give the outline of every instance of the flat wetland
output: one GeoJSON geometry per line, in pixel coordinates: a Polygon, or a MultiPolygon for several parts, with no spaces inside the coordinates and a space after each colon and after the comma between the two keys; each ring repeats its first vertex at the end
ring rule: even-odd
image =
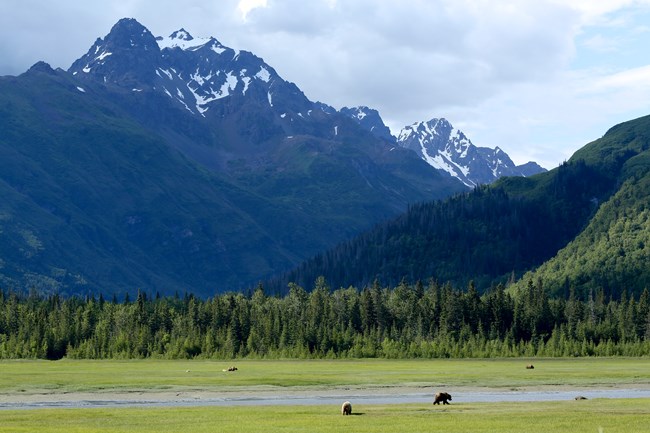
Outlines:
{"type": "Polygon", "coordinates": [[[468,432],[545,432],[552,431],[591,432],[650,432],[650,358],[599,358],[519,359],[380,360],[376,359],[350,360],[126,360],[0,361],[0,432],[178,432],[182,431],[203,432],[292,432],[297,431],[414,432],[423,431],[468,432]],[[491,394],[520,393],[532,395],[558,392],[561,398],[549,401],[490,401],[491,394]],[[432,406],[432,395],[439,390],[449,391],[454,398],[449,406],[432,406]],[[343,417],[338,407],[345,399],[353,403],[353,416],[343,417]],[[488,402],[463,397],[478,393],[488,395],[488,402]],[[392,402],[371,403],[374,397],[384,397],[392,402]],[[573,395],[588,395],[588,400],[575,401],[573,395]],[[642,398],[627,398],[640,390],[642,398]],[[237,372],[222,371],[237,365],[237,372]],[[402,400],[400,396],[415,396],[412,400],[402,400]],[[526,364],[533,364],[535,369],[525,369],[526,364]]]}

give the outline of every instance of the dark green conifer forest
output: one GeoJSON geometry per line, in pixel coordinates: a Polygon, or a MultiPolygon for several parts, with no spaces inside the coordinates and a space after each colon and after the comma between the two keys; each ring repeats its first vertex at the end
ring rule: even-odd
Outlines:
{"type": "Polygon", "coordinates": [[[261,285],[250,294],[228,293],[204,300],[190,295],[168,297],[150,296],[141,293],[134,299],[111,299],[29,295],[0,291],[0,359],[15,358],[59,359],[64,357],[95,359],[156,358],[179,359],[192,358],[223,359],[237,357],[262,358],[444,358],[448,357],[581,356],[650,356],[650,294],[646,288],[637,298],[624,292],[618,299],[607,298],[602,290],[591,292],[583,300],[572,291],[568,298],[551,299],[540,282],[531,282],[514,296],[500,284],[480,295],[473,283],[462,290],[433,281],[411,284],[404,281],[394,287],[383,287],[377,282],[360,290],[353,287],[330,290],[323,278],[318,278],[310,291],[291,283],[285,296],[268,296],[261,285]]]}
{"type": "Polygon", "coordinates": [[[606,297],[620,298],[623,289],[638,297],[650,284],[650,233],[648,221],[650,202],[650,115],[612,127],[604,136],[580,149],[569,160],[552,170],[529,177],[504,177],[489,185],[478,186],[472,191],[443,200],[412,204],[406,212],[307,260],[299,266],[264,283],[271,291],[282,290],[290,281],[308,287],[318,276],[323,276],[335,287],[351,285],[362,288],[377,279],[395,287],[403,277],[410,281],[425,280],[431,277],[461,288],[473,281],[481,293],[491,286],[515,280],[519,289],[528,284],[528,280],[543,280],[550,297],[567,298],[572,287],[583,300],[593,291],[603,290],[606,297]]]}

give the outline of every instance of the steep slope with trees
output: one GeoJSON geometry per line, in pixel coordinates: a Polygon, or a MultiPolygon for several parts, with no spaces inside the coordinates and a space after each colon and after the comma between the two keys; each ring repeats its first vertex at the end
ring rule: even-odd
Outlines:
{"type": "Polygon", "coordinates": [[[444,201],[411,206],[405,214],[308,261],[293,271],[268,284],[278,291],[289,281],[307,284],[322,274],[333,286],[366,285],[377,278],[387,284],[396,284],[403,276],[411,280],[433,278],[462,287],[472,279],[482,291],[496,283],[514,282],[527,271],[536,269],[575,239],[575,243],[536,274],[528,274],[527,279],[539,277],[548,281],[554,294],[571,286],[603,288],[616,297],[625,289],[639,293],[648,283],[648,270],[641,265],[647,256],[646,223],[649,185],[646,178],[650,164],[648,149],[650,142],[650,116],[615,126],[605,136],[581,149],[570,160],[552,171],[527,178],[503,178],[493,184],[444,201]]]}
{"type": "Polygon", "coordinates": [[[533,272],[527,274],[519,285],[523,286],[530,279],[543,281],[550,293],[565,296],[574,291],[584,299],[595,288],[603,289],[607,295],[618,296],[624,291],[637,294],[650,286],[650,233],[650,118],[646,117],[613,128],[600,140],[576,152],[572,159],[602,166],[601,170],[613,173],[620,173],[618,180],[620,187],[612,197],[601,205],[597,213],[582,233],[554,257],[533,272]]]}

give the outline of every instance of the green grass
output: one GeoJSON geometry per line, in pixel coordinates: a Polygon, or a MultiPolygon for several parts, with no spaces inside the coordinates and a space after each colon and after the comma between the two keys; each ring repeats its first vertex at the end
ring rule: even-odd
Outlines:
{"type": "MultiPolygon", "coordinates": [[[[650,386],[650,358],[581,358],[577,359],[405,360],[285,360],[187,361],[146,360],[136,361],[0,361],[0,397],[11,400],[12,395],[44,392],[54,394],[79,391],[101,392],[105,391],[195,389],[214,391],[274,386],[322,389],[329,387],[402,386],[444,387],[453,393],[455,387],[470,386],[512,389],[527,387],[567,386],[604,388],[617,385],[650,386]],[[231,364],[240,369],[233,373],[222,372],[231,364]],[[525,370],[525,364],[533,362],[535,370],[525,370]]],[[[430,404],[361,405],[353,403],[353,416],[341,417],[338,405],[226,407],[214,406],[184,407],[131,407],[92,409],[50,409],[0,410],[0,432],[187,432],[336,432],[498,432],[650,432],[650,399],[592,399],[584,401],[465,403],[452,402],[450,406],[434,406],[430,404]]]]}
{"type": "Polygon", "coordinates": [[[353,416],[342,417],[335,406],[291,406],[158,408],[78,409],[52,410],[24,410],[0,411],[0,432],[82,432],[86,433],[105,432],[218,432],[222,433],[263,431],[267,433],[284,432],[393,432],[499,432],[504,433],[547,432],[627,432],[650,432],[650,399],[610,400],[602,399],[576,402],[495,403],[458,404],[442,407],[427,405],[377,405],[365,407],[354,406],[353,416]]]}
{"type": "Polygon", "coordinates": [[[474,386],[513,389],[530,386],[545,386],[568,385],[573,386],[650,385],[650,358],[553,358],[549,359],[523,359],[367,360],[287,360],[185,361],[149,360],[110,361],[69,360],[53,361],[0,361],[0,393],[60,392],[118,390],[150,390],[193,389],[216,390],[228,388],[267,386],[287,387],[378,386],[474,386]],[[225,373],[221,370],[231,365],[239,366],[236,373],[225,373]],[[536,367],[533,371],[524,368],[527,363],[533,363],[536,367]]]}

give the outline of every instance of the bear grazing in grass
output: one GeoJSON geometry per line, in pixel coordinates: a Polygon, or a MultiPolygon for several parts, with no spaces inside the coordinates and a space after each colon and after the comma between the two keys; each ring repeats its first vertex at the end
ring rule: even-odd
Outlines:
{"type": "Polygon", "coordinates": [[[351,415],[352,410],[352,406],[350,402],[348,401],[347,401],[342,404],[341,411],[342,415],[351,415]]]}
{"type": "Polygon", "coordinates": [[[445,392],[439,392],[435,394],[433,405],[440,404],[441,401],[444,404],[449,404],[448,401],[452,400],[452,396],[449,393],[445,392]]]}

